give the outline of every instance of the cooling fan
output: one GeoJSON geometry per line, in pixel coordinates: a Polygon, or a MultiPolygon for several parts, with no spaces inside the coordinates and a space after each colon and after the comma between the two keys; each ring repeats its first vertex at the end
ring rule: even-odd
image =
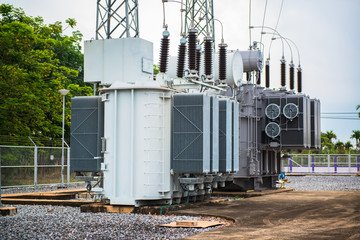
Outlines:
{"type": "Polygon", "coordinates": [[[265,128],[265,132],[268,137],[272,138],[276,138],[280,133],[280,127],[277,123],[273,122],[271,122],[267,124],[265,128]]]}
{"type": "Polygon", "coordinates": [[[265,109],[265,114],[269,119],[273,120],[279,117],[281,111],[279,106],[276,104],[272,103],[268,105],[265,109]]]}
{"type": "Polygon", "coordinates": [[[285,105],[283,109],[283,113],[285,117],[291,120],[295,118],[295,116],[296,118],[299,112],[298,106],[293,103],[289,103],[285,105]]]}

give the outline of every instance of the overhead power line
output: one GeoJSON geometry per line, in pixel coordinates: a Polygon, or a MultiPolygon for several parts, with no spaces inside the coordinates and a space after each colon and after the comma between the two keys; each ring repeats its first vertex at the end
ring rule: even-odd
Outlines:
{"type": "Polygon", "coordinates": [[[360,120],[360,118],[356,117],[358,118],[354,117],[322,117],[320,118],[326,119],[341,120],[360,120]]]}
{"type": "Polygon", "coordinates": [[[334,113],[328,112],[324,112],[326,113],[320,113],[323,114],[335,114],[333,115],[338,114],[358,114],[358,112],[332,112],[334,113]]]}

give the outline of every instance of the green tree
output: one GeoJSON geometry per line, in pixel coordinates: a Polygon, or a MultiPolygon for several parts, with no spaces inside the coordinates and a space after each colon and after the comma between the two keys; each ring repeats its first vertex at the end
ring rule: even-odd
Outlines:
{"type": "Polygon", "coordinates": [[[351,139],[355,139],[356,143],[356,150],[359,150],[360,134],[360,130],[355,130],[351,131],[354,133],[350,136],[351,139]]]}
{"type": "MultiPolygon", "coordinates": [[[[360,104],[356,106],[356,110],[359,110],[360,108],[360,104]]],[[[358,114],[358,115],[360,119],[360,111],[358,114]]]]}
{"type": "MultiPolygon", "coordinates": [[[[80,32],[74,31],[71,36],[67,36],[62,33],[62,22],[57,22],[46,26],[41,17],[28,17],[21,8],[15,8],[11,5],[3,4],[0,7],[0,127],[0,135],[46,137],[52,138],[61,136],[62,116],[62,98],[58,90],[64,88],[69,88],[74,91],[73,96],[77,94],[85,95],[92,95],[89,87],[84,84],[78,70],[83,68],[83,55],[81,51],[80,42],[82,37],[80,32]]],[[[66,131],[68,136],[70,122],[70,107],[69,94],[66,105],[66,131]]],[[[65,22],[72,28],[77,22],[73,19],[69,19],[65,22]]]]}
{"type": "Polygon", "coordinates": [[[351,149],[353,146],[351,142],[350,141],[346,141],[348,142],[345,142],[344,146],[346,154],[347,153],[351,153],[351,149]]]}
{"type": "Polygon", "coordinates": [[[334,146],[336,151],[336,153],[342,154],[345,153],[344,143],[341,141],[337,141],[334,146]]]}
{"type": "Polygon", "coordinates": [[[321,143],[323,150],[326,150],[326,152],[331,153],[331,149],[332,150],[334,145],[332,140],[337,138],[336,134],[331,130],[324,133],[321,133],[321,143]]]}

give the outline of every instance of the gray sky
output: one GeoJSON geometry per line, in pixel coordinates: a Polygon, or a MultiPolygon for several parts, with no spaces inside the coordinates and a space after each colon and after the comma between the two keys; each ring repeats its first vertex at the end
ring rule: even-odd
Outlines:
{"type": "MultiPolygon", "coordinates": [[[[355,112],[356,105],[360,103],[360,81],[358,60],[360,51],[360,0],[321,0],[293,1],[285,0],[278,27],[280,34],[294,41],[299,49],[303,74],[303,92],[314,98],[320,99],[322,106],[321,112],[325,113],[342,112],[355,112]]],[[[42,16],[47,24],[57,21],[65,22],[66,18],[75,18],[78,23],[76,29],[82,31],[85,41],[95,37],[96,11],[96,0],[2,0],[1,3],[7,3],[23,8],[28,15],[35,16],[42,16]]],[[[214,0],[214,16],[224,24],[224,37],[229,49],[247,50],[249,43],[249,0],[214,0]]],[[[139,0],[140,37],[153,42],[154,46],[154,61],[158,60],[163,17],[161,0],[139,0]]],[[[341,141],[348,141],[352,130],[360,130],[360,120],[342,120],[322,119],[320,129],[324,132],[332,129],[341,141]]],[[[171,36],[170,54],[175,55],[180,37],[180,4],[174,3],[166,3],[166,19],[171,36]]],[[[279,72],[280,74],[281,41],[277,40],[272,43],[271,54],[271,87],[276,88],[280,87],[279,72]]],[[[268,0],[265,22],[265,26],[275,28],[282,0],[268,0]]],[[[262,25],[265,4],[266,0],[252,0],[252,25],[262,25]]],[[[271,39],[270,35],[263,35],[263,42],[265,46],[265,59],[268,55],[268,47],[271,39]]],[[[252,40],[260,41],[260,29],[253,29],[252,34],[252,40]]],[[[299,65],[296,49],[292,46],[295,66],[299,65]]],[[[220,41],[220,26],[216,22],[216,40],[220,41]]],[[[285,58],[289,64],[290,56],[289,48],[285,45],[285,58]]],[[[68,35],[72,30],[66,30],[68,35]]]]}

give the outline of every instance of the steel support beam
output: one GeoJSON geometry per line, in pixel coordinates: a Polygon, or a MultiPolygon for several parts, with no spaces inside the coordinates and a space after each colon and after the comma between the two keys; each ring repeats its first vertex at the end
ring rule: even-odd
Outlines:
{"type": "Polygon", "coordinates": [[[213,0],[186,0],[185,23],[185,34],[187,35],[189,29],[194,28],[198,30],[198,34],[200,41],[201,45],[204,37],[209,36],[215,40],[214,19],[213,0]]]}
{"type": "Polygon", "coordinates": [[[139,31],[138,8],[138,0],[97,0],[97,6],[96,29],[96,39],[126,38],[135,37],[139,37],[139,31]]]}

